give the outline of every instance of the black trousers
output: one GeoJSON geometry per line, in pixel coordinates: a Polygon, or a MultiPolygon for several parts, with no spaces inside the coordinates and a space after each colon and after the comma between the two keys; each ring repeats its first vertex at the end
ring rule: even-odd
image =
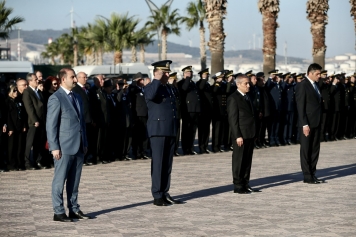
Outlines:
{"type": "Polygon", "coordinates": [[[348,119],[348,109],[347,107],[343,107],[342,109],[341,107],[340,114],[339,124],[338,128],[339,127],[337,135],[339,138],[343,138],[345,136],[345,132],[346,126],[348,119]]]}
{"type": "Polygon", "coordinates": [[[240,148],[237,144],[236,141],[233,141],[232,165],[232,171],[234,187],[236,188],[240,188],[244,186],[249,184],[250,179],[250,175],[252,163],[252,159],[254,146],[254,140],[253,138],[251,139],[243,139],[243,144],[240,148]]]}
{"type": "Polygon", "coordinates": [[[14,169],[25,168],[25,157],[24,157],[26,145],[26,132],[16,131],[14,131],[12,135],[8,137],[8,169],[14,169]]]}
{"type": "Polygon", "coordinates": [[[291,142],[292,138],[293,127],[294,115],[294,111],[288,111],[284,113],[283,122],[283,139],[282,141],[284,144],[288,142],[291,142]]]}
{"type": "Polygon", "coordinates": [[[116,136],[115,141],[114,147],[117,147],[116,152],[115,150],[116,156],[119,160],[120,160],[124,159],[127,155],[129,150],[130,145],[130,141],[132,130],[132,128],[131,127],[123,126],[119,126],[116,134],[118,134],[118,136],[116,136]]]}
{"type": "Polygon", "coordinates": [[[232,142],[231,143],[230,131],[230,127],[228,121],[228,117],[226,116],[224,117],[223,136],[223,142],[224,148],[225,150],[229,150],[231,146],[232,142]]]}
{"type": "Polygon", "coordinates": [[[176,137],[175,144],[174,152],[177,153],[178,153],[179,141],[180,141],[181,125],[181,119],[179,118],[177,122],[177,133],[176,137]]]}
{"type": "Polygon", "coordinates": [[[273,111],[270,117],[270,121],[269,128],[270,133],[267,135],[269,135],[269,139],[270,145],[274,145],[279,143],[279,135],[280,117],[280,111],[276,111],[278,110],[274,111],[273,111]]]}
{"type": "Polygon", "coordinates": [[[340,112],[338,111],[334,111],[333,114],[332,119],[331,134],[332,138],[338,137],[339,131],[340,116],[340,112]]]}
{"type": "Polygon", "coordinates": [[[262,143],[265,143],[266,141],[266,135],[267,127],[269,119],[269,115],[268,117],[263,117],[261,120],[260,125],[260,129],[255,131],[259,131],[259,135],[258,138],[259,136],[258,140],[262,143]]]}
{"type": "Polygon", "coordinates": [[[133,127],[132,140],[132,154],[136,157],[140,157],[146,155],[146,151],[148,148],[147,126],[147,117],[139,116],[135,117],[135,122],[133,127]]]}
{"type": "Polygon", "coordinates": [[[313,176],[315,175],[317,162],[318,162],[320,149],[320,127],[314,128],[310,128],[310,132],[308,136],[306,137],[303,133],[303,127],[299,127],[300,137],[300,145],[301,143],[300,152],[300,156],[301,168],[305,179],[309,179],[313,176]]]}
{"type": "Polygon", "coordinates": [[[85,161],[89,161],[93,163],[96,164],[97,162],[97,148],[99,128],[98,129],[97,125],[94,126],[93,124],[89,123],[87,123],[86,126],[87,137],[88,145],[88,151],[86,156],[85,157],[85,161]],[[88,160],[88,158],[91,154],[91,158],[92,159],[88,160]]]}
{"type": "Polygon", "coordinates": [[[320,131],[321,135],[321,140],[324,141],[326,137],[327,134],[328,136],[331,132],[331,130],[330,121],[332,120],[331,116],[333,115],[328,111],[330,110],[326,110],[324,111],[323,111],[321,119],[321,127],[320,131]]]}
{"type": "Polygon", "coordinates": [[[201,113],[199,117],[198,134],[198,140],[200,152],[205,152],[208,148],[209,139],[210,135],[211,114],[212,113],[201,113]]]}
{"type": "Polygon", "coordinates": [[[187,112],[182,117],[182,131],[181,138],[182,148],[184,153],[190,153],[190,151],[194,150],[194,144],[196,133],[196,132],[198,125],[199,117],[199,113],[195,113],[187,112]]]}
{"type": "Polygon", "coordinates": [[[1,128],[0,135],[0,169],[2,170],[6,168],[6,164],[5,159],[6,156],[5,153],[7,149],[4,147],[6,147],[5,144],[5,139],[4,139],[7,134],[2,132],[2,127],[0,127],[1,128]]]}
{"type": "Polygon", "coordinates": [[[157,199],[163,197],[169,191],[170,187],[170,181],[173,161],[173,157],[175,141],[175,137],[150,137],[150,141],[152,146],[152,152],[151,171],[152,185],[151,190],[153,198],[157,199]]]}
{"type": "Polygon", "coordinates": [[[47,165],[51,162],[49,160],[45,160],[50,158],[48,151],[48,150],[45,149],[46,141],[46,136],[45,125],[41,125],[38,127],[30,126],[28,130],[26,139],[25,160],[25,165],[28,167],[36,167],[38,162],[42,165],[47,165]],[[32,160],[31,157],[31,148],[32,150],[32,160]]]}
{"type": "Polygon", "coordinates": [[[225,123],[224,125],[225,117],[227,116],[215,116],[217,117],[213,117],[212,124],[212,151],[215,152],[219,152],[221,148],[222,142],[223,144],[224,127],[225,123]]]}
{"type": "Polygon", "coordinates": [[[106,146],[107,148],[106,140],[107,142],[108,130],[108,125],[105,124],[105,125],[100,126],[98,130],[97,150],[98,156],[100,161],[108,161],[108,158],[110,157],[105,157],[106,153],[107,155],[107,151],[105,151],[106,146]]]}

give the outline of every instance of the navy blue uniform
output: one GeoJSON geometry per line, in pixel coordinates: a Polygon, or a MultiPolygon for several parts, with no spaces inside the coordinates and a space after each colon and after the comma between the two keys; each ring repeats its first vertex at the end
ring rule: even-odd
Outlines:
{"type": "Polygon", "coordinates": [[[159,80],[153,79],[152,83],[147,85],[145,88],[145,97],[148,109],[148,118],[147,125],[148,135],[150,139],[152,150],[152,162],[151,166],[152,186],[152,196],[156,199],[163,198],[170,188],[170,176],[172,168],[173,157],[175,142],[177,131],[177,124],[178,122],[176,112],[175,98],[170,87],[162,84],[159,80]]]}
{"type": "Polygon", "coordinates": [[[295,109],[296,111],[295,94],[295,83],[288,84],[284,82],[282,84],[283,91],[282,96],[282,108],[283,114],[282,118],[283,126],[283,136],[282,143],[287,144],[291,144],[292,138],[294,115],[295,109]]]}
{"type": "Polygon", "coordinates": [[[279,139],[280,114],[281,112],[281,104],[282,88],[280,84],[272,81],[270,77],[266,82],[265,87],[269,96],[271,115],[269,127],[270,127],[269,132],[269,141],[271,146],[280,144],[279,139]]]}

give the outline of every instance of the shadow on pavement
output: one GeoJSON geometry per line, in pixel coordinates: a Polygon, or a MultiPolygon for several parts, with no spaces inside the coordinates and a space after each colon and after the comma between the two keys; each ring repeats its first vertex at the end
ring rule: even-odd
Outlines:
{"type": "MultiPolygon", "coordinates": [[[[251,180],[251,187],[257,187],[262,190],[268,188],[284,185],[296,182],[302,182],[302,172],[297,172],[293,173],[267,177],[251,180]]],[[[333,179],[352,175],[356,175],[356,164],[352,164],[348,165],[345,165],[317,170],[317,177],[323,179],[327,181],[333,179]]],[[[233,191],[233,185],[231,184],[222,186],[216,187],[195,191],[190,193],[176,196],[173,197],[182,201],[186,201],[198,198],[202,198],[205,197],[233,191]]],[[[112,208],[86,214],[95,217],[99,215],[117,211],[130,208],[147,205],[149,204],[152,205],[153,201],[152,200],[144,202],[135,203],[123,206],[117,207],[112,208]]]]}

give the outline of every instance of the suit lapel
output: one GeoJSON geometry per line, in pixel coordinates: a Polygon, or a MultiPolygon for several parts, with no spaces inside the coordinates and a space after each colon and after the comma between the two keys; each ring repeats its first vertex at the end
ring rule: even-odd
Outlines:
{"type": "MultiPolygon", "coordinates": [[[[68,94],[61,88],[58,89],[58,90],[63,98],[67,103],[68,104],[70,104],[67,106],[71,108],[78,119],[79,121],[79,118],[77,113],[72,103],[69,98],[68,94]]],[[[79,106],[78,109],[79,111],[79,106]]]]}
{"type": "Polygon", "coordinates": [[[240,100],[240,103],[244,108],[252,113],[253,113],[251,101],[251,98],[249,98],[249,101],[246,101],[243,95],[238,91],[236,91],[238,99],[240,100]]]}
{"type": "MultiPolygon", "coordinates": [[[[320,102],[321,100],[321,93],[319,96],[315,90],[314,86],[310,83],[308,79],[305,79],[307,83],[307,86],[311,92],[309,93],[313,93],[316,99],[320,102]]],[[[319,91],[320,93],[320,90],[319,91]]]]}

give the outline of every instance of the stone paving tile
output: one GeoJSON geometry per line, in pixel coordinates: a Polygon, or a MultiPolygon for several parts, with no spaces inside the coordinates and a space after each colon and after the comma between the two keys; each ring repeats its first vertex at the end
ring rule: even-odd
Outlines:
{"type": "Polygon", "coordinates": [[[116,162],[109,164],[84,167],[80,187],[79,202],[83,211],[95,217],[95,219],[78,221],[71,223],[61,223],[52,221],[53,215],[51,204],[51,188],[53,169],[47,170],[0,173],[0,236],[140,236],[300,236],[351,237],[356,236],[356,140],[322,143],[317,176],[326,179],[326,183],[318,185],[308,185],[303,183],[299,160],[299,146],[290,146],[255,150],[251,175],[251,186],[261,188],[262,192],[245,195],[237,195],[232,192],[231,152],[205,155],[176,157],[174,161],[170,193],[173,197],[183,200],[186,204],[167,207],[157,207],[153,205],[150,190],[150,161],[145,160],[116,162]]]}

